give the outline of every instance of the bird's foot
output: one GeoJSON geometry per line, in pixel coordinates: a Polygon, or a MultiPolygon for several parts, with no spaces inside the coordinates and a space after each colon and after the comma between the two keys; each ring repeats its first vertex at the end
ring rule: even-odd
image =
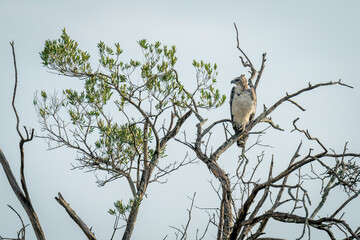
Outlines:
{"type": "Polygon", "coordinates": [[[237,123],[233,122],[232,124],[233,128],[236,132],[242,132],[243,131],[243,127],[237,123]]]}

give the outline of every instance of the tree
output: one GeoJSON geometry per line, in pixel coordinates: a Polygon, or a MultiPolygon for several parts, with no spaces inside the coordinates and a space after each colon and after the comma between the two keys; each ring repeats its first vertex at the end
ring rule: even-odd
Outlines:
{"type": "MultiPolygon", "coordinates": [[[[310,236],[312,228],[323,231],[332,239],[339,238],[341,232],[343,239],[359,239],[360,227],[355,230],[340,215],[346,206],[360,194],[357,187],[360,177],[359,167],[355,160],[360,154],[347,152],[346,143],[342,153],[332,152],[307,130],[303,130],[297,126],[298,118],[293,121],[294,131],[304,134],[308,141],[315,142],[316,146],[303,153],[301,142],[289,159],[289,165],[278,173],[273,170],[274,156],[268,164],[263,152],[253,157],[250,153],[266,130],[250,131],[256,126],[266,123],[276,130],[283,130],[268,117],[283,103],[290,102],[300,109],[305,109],[294,100],[295,97],[318,88],[333,86],[351,87],[340,81],[312,84],[295,92],[282,97],[268,108],[264,106],[263,111],[245,127],[245,131],[234,134],[227,129],[230,119],[222,119],[207,124],[206,113],[202,110],[220,107],[225,101],[225,97],[215,88],[217,72],[217,66],[194,60],[193,65],[196,71],[196,87],[191,90],[183,85],[175,66],[177,60],[175,46],[169,47],[157,42],[152,44],[143,39],[138,42],[144,57],[143,61],[134,60],[122,61],[122,50],[117,42],[113,48],[102,42],[98,43],[99,57],[99,65],[94,68],[90,61],[90,55],[79,48],[77,43],[64,30],[59,40],[46,40],[44,49],[40,54],[43,65],[58,74],[79,79],[85,84],[83,90],[65,89],[59,98],[56,94],[50,95],[44,91],[33,100],[44,135],[40,136],[49,142],[50,148],[66,147],[76,150],[78,154],[76,168],[102,172],[104,178],[97,181],[101,185],[120,179],[126,180],[133,195],[127,203],[117,200],[108,212],[116,218],[111,240],[119,229],[119,221],[124,220],[126,225],[122,239],[130,239],[133,232],[138,212],[150,183],[159,181],[172,172],[195,161],[189,158],[163,166],[166,159],[166,148],[172,139],[192,150],[219,181],[219,189],[213,185],[219,196],[219,207],[209,214],[209,221],[202,235],[195,238],[203,240],[210,226],[214,226],[217,231],[217,239],[279,239],[278,236],[262,238],[270,221],[274,220],[289,224],[303,224],[299,238],[310,236]],[[237,167],[231,172],[226,172],[219,163],[222,156],[233,144],[241,138],[245,139],[249,136],[257,136],[257,141],[252,145],[240,150],[237,167]],[[346,199],[329,212],[321,213],[331,191],[347,195],[346,199]],[[311,207],[311,193],[307,189],[307,182],[321,185],[320,201],[311,207]],[[211,138],[213,131],[224,132],[223,142],[219,145],[212,145],[211,138]],[[198,120],[195,133],[183,128],[185,122],[191,123],[191,114],[198,120]],[[269,164],[268,176],[258,175],[259,166],[269,164]],[[182,128],[184,135],[180,138],[176,136],[182,128]]],[[[262,54],[262,63],[258,72],[240,46],[237,34],[237,46],[244,69],[249,69],[248,84],[256,90],[260,82],[262,74],[265,68],[266,54],[262,54]]],[[[60,194],[56,199],[66,210],[90,240],[96,237],[60,194]]],[[[187,239],[195,197],[194,194],[189,212],[189,220],[182,229],[174,227],[176,238],[187,239]]],[[[10,167],[3,164],[5,157],[0,158],[5,172],[9,172],[10,167]]],[[[33,135],[26,131],[29,141],[33,135]]]]}
{"type": "Polygon", "coordinates": [[[193,112],[197,113],[200,108],[207,109],[219,107],[224,103],[226,97],[214,88],[217,66],[195,61],[193,63],[197,73],[197,86],[192,92],[187,91],[181,83],[175,67],[177,59],[175,55],[176,51],[174,46],[170,47],[163,45],[158,42],[151,44],[144,40],[138,42],[144,56],[144,61],[131,60],[127,63],[121,60],[122,49],[118,43],[112,48],[100,41],[98,48],[100,57],[98,66],[95,71],[91,66],[89,54],[79,49],[77,43],[63,30],[61,38],[54,41],[46,41],[44,50],[40,54],[44,66],[64,76],[75,77],[84,81],[84,91],[79,92],[71,89],[64,90],[61,98],[50,96],[45,92],[41,91],[41,97],[35,99],[34,103],[38,112],[42,128],[47,134],[41,137],[55,144],[54,148],[65,146],[76,150],[79,154],[78,160],[79,164],[78,168],[87,168],[106,172],[106,179],[98,181],[102,185],[122,177],[127,180],[133,196],[127,204],[117,200],[115,204],[116,209],[108,211],[117,218],[122,217],[126,222],[126,229],[122,239],[129,239],[132,233],[140,206],[149,184],[158,181],[169,173],[194,161],[186,159],[178,163],[173,163],[161,168],[159,163],[166,155],[166,146],[170,140],[174,138],[184,123],[193,112]],[[123,120],[114,121],[119,118],[123,120]]]}

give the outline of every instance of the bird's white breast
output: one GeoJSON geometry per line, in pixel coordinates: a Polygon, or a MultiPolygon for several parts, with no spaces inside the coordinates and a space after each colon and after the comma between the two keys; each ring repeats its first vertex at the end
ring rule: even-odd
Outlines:
{"type": "Polygon", "coordinates": [[[250,115],[255,112],[255,107],[256,107],[252,99],[249,91],[239,90],[241,89],[237,88],[234,95],[232,102],[232,114],[234,117],[233,121],[242,126],[246,125],[249,120],[250,115]]]}

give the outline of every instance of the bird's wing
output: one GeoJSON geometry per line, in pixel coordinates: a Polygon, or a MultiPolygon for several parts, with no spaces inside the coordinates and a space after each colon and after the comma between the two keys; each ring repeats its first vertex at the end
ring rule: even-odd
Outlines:
{"type": "Polygon", "coordinates": [[[230,107],[231,121],[233,121],[234,115],[233,117],[232,109],[233,105],[232,107],[233,103],[233,100],[235,92],[235,88],[237,87],[234,86],[231,91],[230,100],[230,107]]]}
{"type": "Polygon", "coordinates": [[[249,122],[253,121],[254,119],[255,113],[251,113],[250,117],[249,118],[249,122]]]}

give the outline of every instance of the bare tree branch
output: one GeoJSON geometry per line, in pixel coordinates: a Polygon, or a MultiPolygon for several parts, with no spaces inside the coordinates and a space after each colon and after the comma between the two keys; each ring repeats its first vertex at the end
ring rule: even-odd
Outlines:
{"type": "Polygon", "coordinates": [[[271,118],[271,117],[269,118],[265,118],[260,121],[262,122],[266,122],[270,124],[273,128],[281,131],[284,131],[284,129],[280,128],[280,127],[279,125],[274,123],[271,118]]]}
{"type": "Polygon", "coordinates": [[[63,207],[64,207],[66,211],[69,215],[80,228],[84,233],[89,240],[96,240],[95,236],[94,234],[82,220],[75,212],[65,200],[62,196],[60,192],[58,193],[58,197],[55,197],[56,201],[63,207]]]}
{"type": "MultiPolygon", "coordinates": [[[[12,206],[8,205],[8,206],[11,210],[15,212],[16,216],[17,215],[21,222],[22,228],[18,231],[17,235],[17,239],[15,240],[25,240],[25,236],[26,230],[25,228],[29,225],[25,225],[23,221],[21,216],[20,215],[12,206]]],[[[1,237],[0,237],[0,239],[6,239],[1,237]]]]}
{"type": "Polygon", "coordinates": [[[25,210],[28,216],[34,230],[36,236],[38,240],[42,240],[46,238],[45,237],[35,210],[33,208],[27,188],[26,183],[24,172],[24,143],[31,141],[33,137],[34,130],[32,129],[30,134],[24,126],[26,138],[23,137],[19,129],[19,117],[16,110],[15,105],[15,98],[18,80],[16,62],[15,53],[14,42],[11,42],[10,44],[12,48],[13,59],[15,71],[15,85],[13,93],[12,105],[17,121],[16,129],[20,138],[19,146],[20,154],[20,158],[21,164],[20,169],[21,189],[18,183],[5,156],[0,148],[0,161],[10,185],[13,191],[18,199],[25,210]]]}

